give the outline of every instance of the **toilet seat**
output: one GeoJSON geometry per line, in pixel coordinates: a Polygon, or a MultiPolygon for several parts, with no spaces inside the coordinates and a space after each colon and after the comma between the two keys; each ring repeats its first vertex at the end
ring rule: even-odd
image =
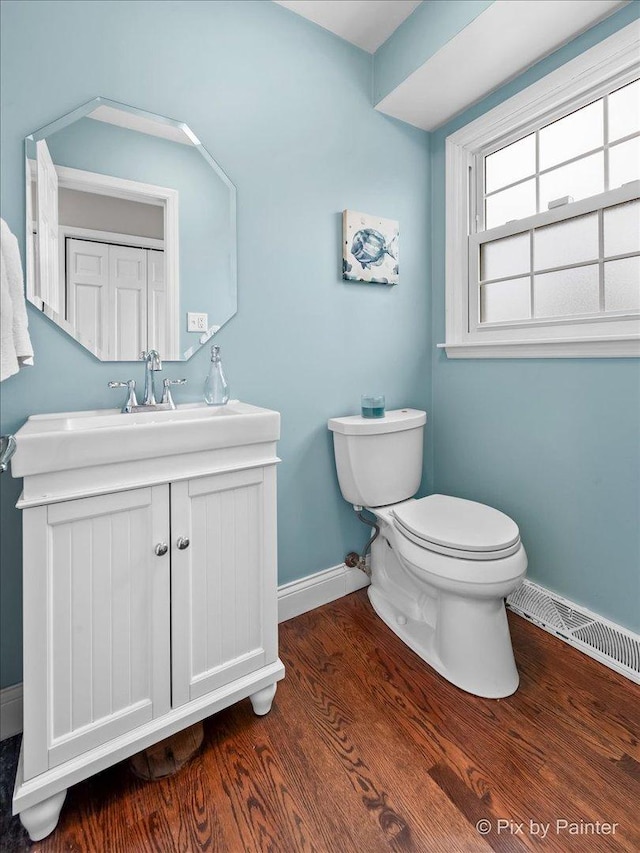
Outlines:
{"type": "Polygon", "coordinates": [[[503,559],[515,553],[521,546],[518,527],[512,519],[498,510],[476,502],[443,495],[432,495],[424,498],[405,502],[394,507],[391,512],[396,529],[402,536],[428,551],[462,559],[479,561],[503,559]]]}

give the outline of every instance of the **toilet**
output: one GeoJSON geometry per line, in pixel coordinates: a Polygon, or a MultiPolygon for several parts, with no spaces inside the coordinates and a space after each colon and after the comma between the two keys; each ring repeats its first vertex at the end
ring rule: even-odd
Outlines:
{"type": "Polygon", "coordinates": [[[488,698],[504,698],[517,690],[519,678],[514,659],[504,602],[505,597],[518,587],[526,574],[527,558],[516,523],[504,513],[478,502],[437,494],[415,500],[421,479],[426,412],[410,409],[388,411],[383,418],[372,419],[355,416],[329,419],[328,426],[333,433],[337,474],[343,497],[358,510],[364,508],[375,515],[380,532],[371,545],[371,582],[367,593],[377,615],[416,653],[444,678],[469,693],[488,698]]]}

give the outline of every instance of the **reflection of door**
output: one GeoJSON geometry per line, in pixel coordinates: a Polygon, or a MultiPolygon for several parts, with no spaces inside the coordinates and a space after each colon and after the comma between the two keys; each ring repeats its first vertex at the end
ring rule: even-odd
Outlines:
{"type": "Polygon", "coordinates": [[[169,323],[170,317],[166,288],[165,271],[165,256],[163,251],[155,250],[148,250],[147,257],[147,277],[148,282],[147,299],[147,328],[148,344],[147,349],[155,349],[165,358],[175,358],[175,354],[171,352],[169,323]]]}
{"type": "Polygon", "coordinates": [[[58,237],[58,176],[45,141],[41,140],[36,143],[37,147],[37,195],[39,248],[38,257],[39,291],[36,295],[50,308],[58,314],[63,314],[63,306],[61,302],[61,288],[59,280],[58,237]]]}
{"type": "Polygon", "coordinates": [[[108,325],[109,245],[101,243],[81,240],[67,240],[67,318],[79,341],[99,357],[105,357],[107,352],[108,332],[108,325]]]}
{"type": "Polygon", "coordinates": [[[142,351],[147,349],[147,250],[128,246],[109,245],[109,335],[110,339],[109,357],[118,360],[134,360],[139,358],[142,351]]]}
{"type": "Polygon", "coordinates": [[[85,240],[68,238],[66,272],[67,282],[68,320],[77,338],[103,360],[137,360],[143,350],[155,347],[163,357],[167,357],[167,304],[164,273],[164,255],[163,251],[85,240]]]}

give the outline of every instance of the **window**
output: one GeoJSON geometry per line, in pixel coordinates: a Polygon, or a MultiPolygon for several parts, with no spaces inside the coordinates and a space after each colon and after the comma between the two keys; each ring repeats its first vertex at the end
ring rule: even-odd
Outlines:
{"type": "Polygon", "coordinates": [[[640,61],[640,26],[633,24],[447,138],[447,332],[445,347],[451,357],[640,356],[640,61]]]}

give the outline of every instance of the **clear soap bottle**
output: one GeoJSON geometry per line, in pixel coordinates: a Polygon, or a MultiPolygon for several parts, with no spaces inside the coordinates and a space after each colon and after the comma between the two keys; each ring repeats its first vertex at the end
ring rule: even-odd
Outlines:
{"type": "Polygon", "coordinates": [[[204,400],[207,404],[212,406],[223,405],[227,403],[229,399],[229,386],[225,378],[220,357],[220,347],[215,345],[211,347],[211,360],[209,372],[205,382],[204,391],[204,400]]]}

